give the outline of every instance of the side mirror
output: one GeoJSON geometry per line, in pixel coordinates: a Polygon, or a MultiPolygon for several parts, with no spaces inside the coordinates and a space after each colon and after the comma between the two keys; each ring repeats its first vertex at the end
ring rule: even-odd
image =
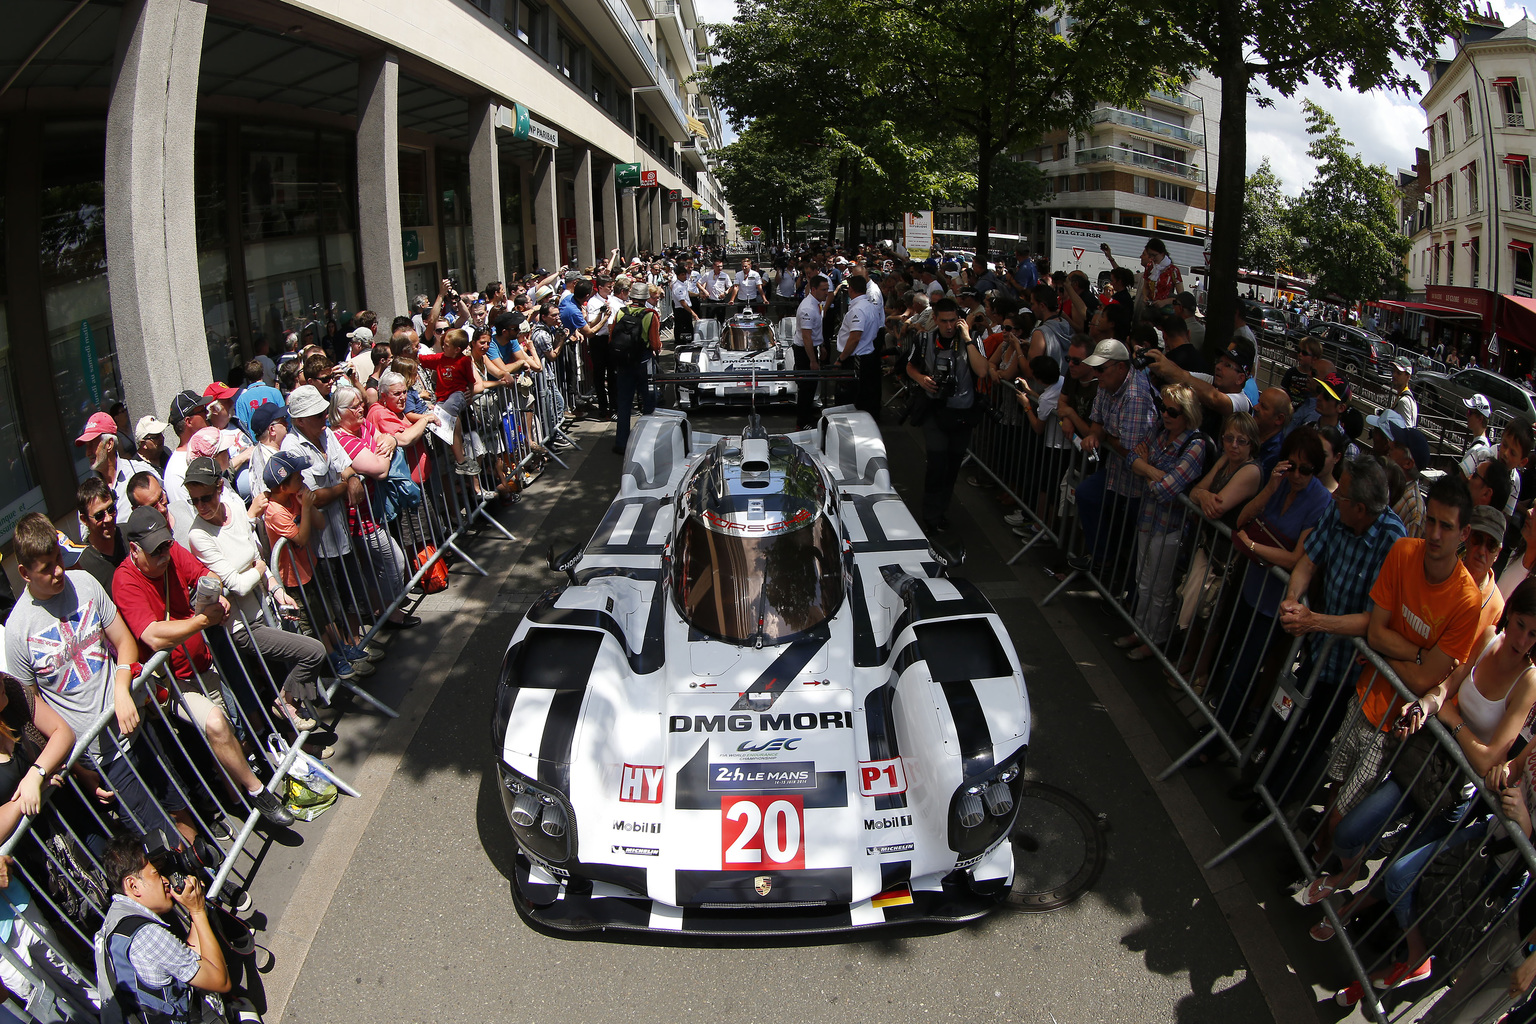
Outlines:
{"type": "Polygon", "coordinates": [[[937,560],[946,570],[957,568],[963,564],[966,556],[966,549],[963,541],[957,541],[952,545],[942,545],[937,542],[930,541],[930,546],[937,560]]]}
{"type": "Polygon", "coordinates": [[[569,580],[574,585],[578,583],[574,570],[575,564],[579,561],[583,548],[581,544],[575,545],[561,553],[557,554],[553,543],[548,546],[546,553],[546,562],[551,571],[565,573],[569,580]]]}

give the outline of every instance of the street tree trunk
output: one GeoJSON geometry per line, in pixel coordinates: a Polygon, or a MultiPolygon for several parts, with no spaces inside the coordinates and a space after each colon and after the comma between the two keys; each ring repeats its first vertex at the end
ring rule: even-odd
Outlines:
{"type": "Polygon", "coordinates": [[[847,157],[844,155],[839,158],[837,172],[832,199],[828,211],[828,243],[835,243],[838,224],[840,219],[845,176],[847,172],[847,157]]]}
{"type": "Polygon", "coordinates": [[[977,138],[978,163],[977,172],[977,187],[975,205],[976,225],[975,254],[985,261],[989,250],[992,165],[998,153],[989,134],[980,134],[977,138]]]}
{"type": "Polygon", "coordinates": [[[1224,349],[1232,336],[1237,305],[1238,270],[1246,179],[1246,109],[1251,73],[1243,57],[1241,26],[1235,23],[1236,12],[1229,9],[1232,5],[1218,5],[1222,107],[1219,166],[1213,208],[1214,217],[1208,275],[1207,352],[1224,349]]]}

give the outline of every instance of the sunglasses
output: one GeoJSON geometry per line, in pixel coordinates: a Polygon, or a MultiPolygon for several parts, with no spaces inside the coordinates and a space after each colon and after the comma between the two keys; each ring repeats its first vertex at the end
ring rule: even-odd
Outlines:
{"type": "Polygon", "coordinates": [[[1222,440],[1224,443],[1247,447],[1251,445],[1251,439],[1245,436],[1237,435],[1223,435],[1222,440]]]}
{"type": "Polygon", "coordinates": [[[1496,550],[1502,546],[1502,541],[1473,530],[1469,535],[1466,543],[1467,547],[1478,547],[1492,550],[1496,550]]]}
{"type": "Polygon", "coordinates": [[[1316,468],[1307,464],[1297,464],[1292,468],[1299,474],[1303,476],[1312,476],[1316,472],[1316,468]]]}
{"type": "Polygon", "coordinates": [[[1068,356],[1067,359],[1069,365],[1082,365],[1086,357],[1074,357],[1068,356]]]}
{"type": "Polygon", "coordinates": [[[1008,323],[1001,324],[1001,330],[1005,332],[1015,332],[1017,329],[1016,325],[1008,323]]]}
{"type": "Polygon", "coordinates": [[[199,508],[218,503],[219,497],[219,492],[216,488],[215,491],[209,494],[201,496],[189,496],[192,505],[199,508]]]}
{"type": "Polygon", "coordinates": [[[1177,407],[1165,406],[1162,409],[1163,414],[1172,417],[1177,417],[1183,415],[1183,410],[1177,407]]]}
{"type": "Polygon", "coordinates": [[[115,517],[118,507],[115,503],[89,515],[89,519],[96,523],[103,523],[115,517]]]}

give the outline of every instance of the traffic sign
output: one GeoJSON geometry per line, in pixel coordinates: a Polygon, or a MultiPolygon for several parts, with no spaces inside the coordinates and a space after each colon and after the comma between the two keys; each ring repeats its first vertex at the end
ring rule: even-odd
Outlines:
{"type": "Polygon", "coordinates": [[[689,224],[688,220],[684,218],[679,218],[676,223],[678,230],[685,232],[688,230],[689,224]]]}
{"type": "Polygon", "coordinates": [[[762,232],[760,227],[754,225],[751,229],[751,233],[754,238],[760,237],[762,232]]]}

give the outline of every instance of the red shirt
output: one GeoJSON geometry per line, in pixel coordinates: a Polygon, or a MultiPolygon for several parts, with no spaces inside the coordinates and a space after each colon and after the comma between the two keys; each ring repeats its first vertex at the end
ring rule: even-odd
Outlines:
{"type": "Polygon", "coordinates": [[[442,352],[420,352],[417,358],[420,365],[433,370],[435,377],[434,389],[437,401],[444,401],[456,392],[470,392],[474,381],[472,358],[467,354],[461,354],[457,359],[452,359],[442,352]]]}
{"type": "MultiPolygon", "coordinates": [[[[197,558],[178,543],[171,542],[171,562],[160,579],[147,578],[135,565],[132,557],[126,558],[116,569],[113,577],[112,598],[130,630],[138,639],[138,662],[147,662],[154,652],[141,638],[149,625],[156,621],[188,619],[193,615],[188,591],[198,578],[210,572],[197,558]]],[[[200,672],[209,670],[212,658],[202,634],[197,632],[172,649],[170,660],[174,676],[179,680],[191,680],[193,665],[200,672]]]]}
{"type": "MultiPolygon", "coordinates": [[[[381,401],[369,407],[367,418],[377,432],[395,436],[410,427],[406,421],[392,411],[381,401]]],[[[425,480],[428,468],[426,445],[420,440],[405,449],[405,455],[413,481],[420,484],[425,480]]]]}

